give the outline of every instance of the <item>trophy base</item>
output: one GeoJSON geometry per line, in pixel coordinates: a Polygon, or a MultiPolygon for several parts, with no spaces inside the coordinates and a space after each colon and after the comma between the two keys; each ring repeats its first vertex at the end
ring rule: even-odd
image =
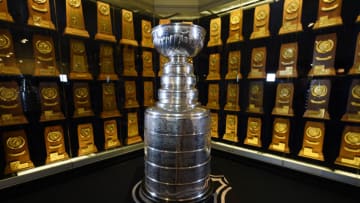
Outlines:
{"type": "Polygon", "coordinates": [[[98,76],[98,80],[103,81],[118,80],[119,80],[119,79],[118,75],[114,73],[110,74],[106,74],[102,73],[98,76]]]}
{"type": "Polygon", "coordinates": [[[137,77],[138,75],[136,71],[135,70],[133,71],[125,71],[123,72],[123,76],[137,77]]]}
{"type": "Polygon", "coordinates": [[[265,79],[266,77],[266,73],[264,72],[258,72],[252,71],[248,74],[247,78],[250,79],[265,79]]]}
{"type": "Polygon", "coordinates": [[[81,37],[88,38],[90,37],[89,33],[86,30],[74,28],[68,27],[66,27],[64,31],[64,35],[70,35],[77,36],[81,37]]]}
{"type": "Polygon", "coordinates": [[[13,65],[10,65],[0,64],[0,74],[3,75],[3,74],[6,75],[20,75],[22,74],[20,70],[17,66],[13,65]]]}
{"type": "Polygon", "coordinates": [[[31,26],[39,27],[47,29],[56,30],[54,25],[51,21],[47,21],[43,20],[40,19],[40,22],[36,22],[32,19],[34,18],[29,18],[28,21],[28,25],[31,26]]]}
{"type": "Polygon", "coordinates": [[[360,63],[357,63],[356,65],[355,63],[349,71],[348,74],[351,75],[355,75],[360,74],[360,63]]]}
{"type": "Polygon", "coordinates": [[[130,145],[143,142],[142,137],[138,135],[136,136],[127,137],[125,141],[126,145],[130,145]]]}
{"type": "Polygon", "coordinates": [[[257,32],[253,32],[250,37],[250,41],[252,39],[256,39],[270,37],[270,31],[268,30],[262,31],[264,30],[257,32]]]}
{"type": "Polygon", "coordinates": [[[221,80],[221,79],[220,75],[208,75],[206,79],[207,80],[221,80]]]}
{"type": "Polygon", "coordinates": [[[28,122],[25,116],[22,115],[18,116],[8,115],[5,114],[1,115],[0,122],[0,126],[9,126],[14,125],[27,124],[28,122]]]}
{"type": "Polygon", "coordinates": [[[142,77],[155,77],[155,76],[154,72],[143,72],[142,77]]]}
{"type": "Polygon", "coordinates": [[[57,68],[52,66],[53,67],[41,68],[35,68],[34,75],[35,76],[42,77],[40,76],[47,77],[58,77],[60,73],[59,72],[57,68]]]}
{"type": "Polygon", "coordinates": [[[222,41],[220,40],[212,41],[210,40],[207,45],[207,47],[222,46],[222,41]]]}
{"type": "Polygon", "coordinates": [[[66,153],[62,153],[55,152],[48,154],[48,155],[46,159],[46,164],[48,164],[56,162],[65,160],[69,159],[69,155],[65,152],[66,153]]]}
{"type": "Polygon", "coordinates": [[[90,145],[85,146],[87,147],[79,148],[78,151],[78,156],[88,155],[89,154],[96,153],[98,151],[96,146],[94,144],[90,144],[90,145]]]}
{"type": "Polygon", "coordinates": [[[138,103],[139,102],[133,102],[131,103],[126,103],[124,106],[125,109],[133,108],[137,108],[140,107],[138,103]]]}
{"type": "Polygon", "coordinates": [[[330,118],[329,113],[323,109],[319,109],[321,110],[306,110],[304,114],[303,115],[304,118],[313,118],[329,120],[330,118]]]}
{"type": "Polygon", "coordinates": [[[285,116],[293,117],[294,116],[293,109],[285,108],[281,108],[275,107],[272,112],[272,115],[285,116]]]}
{"type": "Polygon", "coordinates": [[[89,73],[81,73],[71,72],[69,76],[69,79],[74,80],[72,79],[77,80],[92,80],[93,78],[91,74],[89,73]]]}
{"type": "Polygon", "coordinates": [[[146,42],[142,41],[141,44],[142,47],[149,48],[154,48],[154,46],[152,42],[146,42]]]}
{"type": "Polygon", "coordinates": [[[240,107],[238,106],[230,105],[226,104],[224,108],[224,110],[231,111],[238,111],[236,112],[240,111],[240,107]]]}
{"type": "Polygon", "coordinates": [[[256,136],[254,136],[250,138],[246,138],[244,141],[244,144],[247,145],[258,147],[261,147],[262,146],[260,137],[256,136]]]}
{"type": "Polygon", "coordinates": [[[317,152],[312,149],[312,148],[311,148],[306,147],[302,148],[298,155],[299,156],[312,159],[322,161],[324,161],[324,157],[322,152],[317,152]]]}
{"type": "Polygon", "coordinates": [[[314,25],[313,29],[319,29],[321,28],[335,26],[344,24],[343,23],[342,19],[339,15],[339,17],[329,18],[326,16],[321,19],[317,20],[314,25]]]}
{"type": "Polygon", "coordinates": [[[300,32],[303,31],[303,28],[301,23],[299,23],[297,24],[283,25],[280,29],[278,34],[280,35],[292,33],[296,32],[300,32]]]}
{"type": "Polygon", "coordinates": [[[114,35],[107,34],[101,33],[96,33],[95,38],[95,40],[100,40],[112,42],[116,42],[116,39],[114,35]]]}
{"type": "Polygon", "coordinates": [[[243,36],[238,34],[236,34],[234,35],[229,37],[226,42],[228,44],[233,43],[240,42],[244,40],[243,36]]]}
{"type": "Polygon", "coordinates": [[[119,111],[115,110],[110,110],[112,111],[107,111],[101,112],[100,118],[101,117],[103,119],[107,118],[120,117],[121,117],[121,115],[119,111]]]}
{"type": "Polygon", "coordinates": [[[290,150],[287,144],[280,142],[276,143],[272,143],[270,144],[268,149],[274,151],[282,152],[285,153],[289,154],[290,152],[290,150]]]}
{"type": "Polygon", "coordinates": [[[62,112],[51,112],[49,113],[45,112],[41,115],[40,120],[40,122],[54,121],[61,120],[65,120],[65,117],[62,112]]]}
{"type": "Polygon", "coordinates": [[[118,43],[125,45],[129,45],[137,47],[138,46],[138,42],[136,40],[124,39],[120,39],[120,42],[118,43]]]}
{"type": "Polygon", "coordinates": [[[291,71],[285,70],[280,70],[276,72],[276,78],[297,78],[298,76],[298,74],[296,70],[292,69],[291,71]]]}
{"type": "Polygon", "coordinates": [[[104,147],[105,150],[114,149],[112,148],[120,147],[121,145],[120,141],[117,139],[110,139],[106,140],[104,147]]]}
{"type": "Polygon", "coordinates": [[[326,68],[322,66],[316,66],[314,67],[309,71],[308,76],[312,77],[313,76],[335,76],[336,74],[335,68],[331,67],[330,68],[326,68]]]}
{"type": "Polygon", "coordinates": [[[154,106],[155,102],[152,98],[151,100],[147,101],[148,100],[144,100],[144,102],[143,106],[145,107],[149,107],[154,106]]]}
{"type": "Polygon", "coordinates": [[[14,22],[13,18],[12,17],[9,13],[5,12],[0,12],[0,20],[10,22],[14,22]]]}
{"type": "Polygon", "coordinates": [[[360,123],[360,114],[358,114],[346,113],[341,119],[341,121],[349,122],[353,122],[360,123]]]}
{"type": "Polygon", "coordinates": [[[263,114],[263,108],[261,107],[249,107],[246,111],[246,112],[251,113],[259,114],[263,114]]]}
{"type": "Polygon", "coordinates": [[[77,110],[76,112],[75,110],[73,117],[76,118],[85,117],[89,117],[94,116],[94,112],[91,110],[77,110]]]}
{"type": "Polygon", "coordinates": [[[357,157],[355,156],[351,158],[339,156],[336,160],[335,163],[336,164],[348,167],[351,167],[356,169],[360,169],[360,157],[357,157]]]}
{"type": "Polygon", "coordinates": [[[220,110],[220,108],[218,104],[216,105],[206,105],[206,108],[216,110],[220,110]]]}
{"type": "Polygon", "coordinates": [[[242,75],[239,73],[228,73],[227,75],[226,73],[225,79],[230,79],[228,80],[234,79],[239,80],[237,79],[242,79],[242,75]]]}
{"type": "Polygon", "coordinates": [[[27,160],[25,161],[14,161],[7,164],[5,168],[4,174],[6,175],[14,173],[25,170],[29,169],[34,168],[34,164],[33,163],[31,160],[27,160]]]}
{"type": "Polygon", "coordinates": [[[225,133],[222,139],[225,140],[236,143],[240,142],[239,141],[237,135],[226,133],[225,133]]]}

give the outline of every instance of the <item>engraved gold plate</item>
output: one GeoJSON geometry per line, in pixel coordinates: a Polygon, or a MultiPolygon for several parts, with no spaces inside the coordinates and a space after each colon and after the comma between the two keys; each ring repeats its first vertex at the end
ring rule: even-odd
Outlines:
{"type": "Polygon", "coordinates": [[[307,121],[305,124],[303,140],[302,148],[300,151],[298,155],[304,157],[317,160],[322,161],[324,160],[323,151],[322,153],[323,148],[323,144],[325,133],[325,128],[324,123],[320,122],[307,121]]]}
{"type": "Polygon", "coordinates": [[[98,151],[96,146],[94,140],[93,126],[92,123],[86,123],[84,124],[79,124],[77,125],[78,145],[79,145],[78,152],[78,156],[89,155],[87,154],[95,153],[98,151]]]}
{"type": "Polygon", "coordinates": [[[238,120],[237,115],[227,114],[226,117],[226,127],[225,134],[224,134],[222,139],[225,140],[230,141],[236,143],[238,143],[239,142],[237,134],[238,129],[237,128],[238,124],[238,120]]]}
{"type": "Polygon", "coordinates": [[[289,144],[288,145],[290,133],[290,120],[285,118],[275,118],[274,121],[273,126],[272,137],[272,141],[270,145],[269,146],[269,150],[277,151],[286,153],[290,153],[289,144]]]}
{"type": "Polygon", "coordinates": [[[293,78],[298,76],[297,67],[298,53],[298,45],[295,41],[295,43],[291,43],[283,44],[281,45],[279,61],[279,66],[276,75],[277,78],[293,78]]]}
{"type": "Polygon", "coordinates": [[[41,110],[42,113],[40,119],[41,122],[48,121],[61,120],[65,119],[64,115],[61,110],[61,105],[60,101],[61,101],[58,88],[57,83],[53,82],[40,82],[39,87],[40,92],[41,110]]]}
{"type": "Polygon", "coordinates": [[[40,0],[42,1],[36,0],[28,0],[28,11],[29,15],[28,20],[28,25],[41,27],[53,30],[55,30],[55,27],[51,19],[51,12],[50,5],[48,0],[40,0]]]}
{"type": "Polygon", "coordinates": [[[80,40],[70,39],[70,74],[69,78],[71,79],[84,80],[92,80],[93,78],[91,74],[88,70],[88,64],[86,50],[84,42],[80,40]]]}
{"type": "Polygon", "coordinates": [[[10,34],[9,30],[4,29],[0,29],[0,75],[18,75],[22,74],[17,64],[12,39],[11,32],[10,34]]]}
{"type": "Polygon", "coordinates": [[[103,83],[102,86],[102,111],[100,116],[101,118],[105,118],[120,117],[121,115],[119,111],[118,110],[116,99],[115,87],[114,83],[103,83]]]}
{"type": "Polygon", "coordinates": [[[67,4],[66,5],[66,26],[64,32],[65,35],[72,35],[81,37],[88,38],[90,37],[88,32],[85,28],[85,24],[84,20],[82,4],[81,5],[81,0],[66,0],[67,4]]]}
{"type": "Polygon", "coordinates": [[[342,17],[341,19],[342,0],[336,0],[332,1],[324,0],[319,0],[318,15],[317,21],[315,23],[313,29],[318,29],[326,27],[341,25],[343,24],[342,17]]]}
{"type": "Polygon", "coordinates": [[[239,100],[239,84],[230,83],[232,84],[228,84],[227,89],[227,102],[224,108],[224,110],[233,111],[240,111],[239,100]]]}
{"type": "Polygon", "coordinates": [[[236,51],[230,51],[228,57],[228,71],[225,77],[225,79],[241,79],[242,77],[240,70],[241,60],[241,54],[240,50],[236,51]]]}
{"type": "Polygon", "coordinates": [[[141,20],[142,33],[142,37],[141,46],[144,47],[150,48],[154,48],[154,46],[152,40],[151,32],[152,28],[151,22],[146,20],[141,20]]]}
{"type": "Polygon", "coordinates": [[[12,17],[8,11],[8,9],[7,0],[1,0],[0,3],[0,20],[10,22],[14,22],[13,18],[12,17]]]}
{"type": "Polygon", "coordinates": [[[123,49],[123,76],[137,76],[137,74],[135,64],[135,50],[133,47],[129,46],[124,46],[123,49]]]}
{"type": "Polygon", "coordinates": [[[106,120],[108,121],[104,121],[104,134],[105,140],[104,147],[106,150],[121,146],[121,143],[118,137],[118,133],[117,124],[116,120],[106,120]]]}
{"type": "Polygon", "coordinates": [[[144,105],[145,107],[152,106],[155,104],[154,92],[153,83],[152,81],[144,81],[144,105]]]}
{"type": "Polygon", "coordinates": [[[227,43],[231,43],[243,41],[244,40],[242,32],[243,16],[243,10],[241,9],[237,9],[230,12],[229,35],[229,36],[227,40],[227,43]]]}
{"type": "Polygon", "coordinates": [[[141,136],[139,135],[138,124],[138,119],[137,112],[129,112],[127,115],[127,132],[126,145],[129,145],[141,142],[143,141],[141,136]]]}
{"type": "Polygon", "coordinates": [[[33,38],[34,53],[35,61],[34,68],[35,66],[34,75],[36,76],[57,77],[58,77],[60,73],[59,71],[56,63],[55,52],[53,41],[51,37],[50,36],[34,35],[33,38]]]}
{"type": "Polygon", "coordinates": [[[247,128],[247,132],[246,137],[244,141],[244,144],[253,146],[257,147],[261,147],[262,146],[261,139],[261,135],[262,123],[261,118],[255,117],[249,117],[248,119],[247,128]]]}
{"type": "Polygon", "coordinates": [[[135,46],[138,46],[138,42],[135,39],[134,29],[133,18],[133,14],[132,12],[128,10],[122,9],[122,37],[120,40],[120,44],[135,46]]]}
{"type": "Polygon", "coordinates": [[[358,79],[353,79],[350,87],[348,95],[347,106],[345,114],[342,116],[341,120],[344,121],[358,123],[360,123],[360,113],[359,115],[360,109],[360,80],[358,79]]]}
{"type": "Polygon", "coordinates": [[[254,14],[254,20],[253,31],[251,34],[250,39],[254,39],[268,37],[270,36],[269,25],[270,12],[270,8],[269,4],[264,4],[259,6],[258,5],[255,9],[254,14]]]}
{"type": "Polygon", "coordinates": [[[110,12],[110,4],[98,1],[97,2],[97,32],[95,36],[95,39],[98,40],[102,40],[110,42],[116,42],[116,39],[114,35],[113,34],[111,17],[110,12]]]}
{"type": "Polygon", "coordinates": [[[249,101],[247,111],[248,112],[262,114],[263,112],[263,85],[264,87],[263,81],[250,81],[249,88],[249,101]]]}
{"type": "Polygon", "coordinates": [[[218,115],[219,114],[210,112],[211,123],[211,127],[210,132],[212,138],[219,138],[218,127],[218,115]]]}
{"type": "Polygon", "coordinates": [[[217,46],[221,46],[222,45],[221,32],[221,18],[219,17],[220,18],[215,18],[210,20],[210,36],[209,41],[207,45],[209,47],[217,46]]]}
{"type": "Polygon", "coordinates": [[[92,109],[90,96],[89,87],[87,83],[77,82],[73,84],[74,106],[74,117],[82,117],[93,116],[94,114],[92,109]]]}
{"type": "Polygon", "coordinates": [[[326,119],[330,119],[330,117],[327,110],[328,108],[329,99],[331,87],[331,83],[330,80],[324,79],[326,80],[312,80],[310,86],[310,91],[308,97],[307,105],[307,109],[302,117],[311,118],[326,119]]]}
{"type": "Polygon", "coordinates": [[[356,75],[360,74],[360,31],[357,36],[356,47],[354,55],[354,61],[352,66],[348,73],[350,75],[356,75]]]}
{"type": "Polygon", "coordinates": [[[266,64],[267,56],[266,47],[261,47],[257,48],[254,48],[252,51],[251,69],[248,75],[248,78],[251,79],[262,79],[266,78],[266,64]]]}
{"type": "Polygon", "coordinates": [[[45,127],[44,132],[44,137],[46,148],[47,157],[46,160],[46,164],[47,164],[68,159],[70,157],[69,156],[65,149],[65,143],[64,138],[63,127],[60,125],[57,125],[53,126],[49,126],[45,127]]]}
{"type": "Polygon", "coordinates": [[[125,103],[124,108],[135,108],[139,107],[139,104],[136,97],[136,86],[135,81],[125,81],[125,103]]]}
{"type": "Polygon", "coordinates": [[[99,80],[107,80],[105,81],[114,80],[118,80],[119,78],[117,74],[115,72],[114,64],[113,49],[112,45],[106,44],[100,44],[100,73],[98,77],[99,80]]]}
{"type": "Polygon", "coordinates": [[[279,83],[277,87],[277,91],[276,96],[275,106],[273,109],[272,113],[273,115],[290,116],[294,116],[292,105],[293,101],[294,85],[291,83],[279,83]]]}
{"type": "Polygon", "coordinates": [[[303,30],[301,22],[303,0],[285,0],[283,10],[283,14],[282,25],[279,31],[279,34],[284,34],[302,31],[303,30]]]}
{"type": "Polygon", "coordinates": [[[207,108],[212,109],[218,110],[220,109],[219,100],[219,85],[217,84],[209,84],[208,93],[208,102],[206,106],[207,108]]]}
{"type": "Polygon", "coordinates": [[[206,80],[219,80],[221,79],[220,74],[220,54],[218,53],[213,53],[215,54],[210,54],[209,59],[209,72],[207,76],[206,80]]]}
{"type": "Polygon", "coordinates": [[[153,68],[152,51],[143,51],[142,59],[143,63],[143,74],[142,72],[143,77],[155,77],[155,72],[154,74],[153,68]]]}

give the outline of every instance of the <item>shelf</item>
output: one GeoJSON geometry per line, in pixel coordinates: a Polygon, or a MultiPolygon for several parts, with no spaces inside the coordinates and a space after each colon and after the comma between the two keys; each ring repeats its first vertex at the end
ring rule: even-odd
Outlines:
{"type": "Polygon", "coordinates": [[[234,146],[220,142],[212,141],[212,148],[218,150],[248,158],[263,162],[274,165],[286,168],[305,173],[336,181],[348,184],[355,186],[360,187],[360,175],[340,170],[334,170],[329,168],[303,162],[271,154],[248,149],[237,146],[234,146]]]}

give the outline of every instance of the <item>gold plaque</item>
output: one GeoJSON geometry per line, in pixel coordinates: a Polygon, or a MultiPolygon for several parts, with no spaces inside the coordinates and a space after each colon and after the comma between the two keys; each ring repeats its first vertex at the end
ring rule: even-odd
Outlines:
{"type": "Polygon", "coordinates": [[[98,151],[96,146],[94,142],[94,138],[93,127],[92,123],[87,123],[83,124],[78,124],[77,128],[78,138],[79,149],[78,150],[78,156],[87,155],[92,153],[96,153],[98,151]]]}
{"type": "Polygon", "coordinates": [[[279,66],[275,76],[278,78],[294,78],[298,76],[297,68],[298,52],[298,46],[297,42],[293,42],[295,43],[291,43],[283,44],[281,45],[279,61],[279,66]]]}
{"type": "Polygon", "coordinates": [[[85,28],[84,18],[83,14],[83,10],[81,0],[66,0],[66,27],[64,31],[65,36],[66,35],[72,35],[81,37],[88,38],[90,37],[88,32],[85,28]]]}
{"type": "Polygon", "coordinates": [[[279,34],[284,34],[296,32],[299,32],[303,30],[301,22],[303,0],[285,0],[283,8],[283,14],[282,25],[279,31],[279,34]]]}
{"type": "Polygon", "coordinates": [[[212,138],[219,138],[218,127],[218,113],[214,113],[210,112],[210,116],[211,124],[210,133],[212,138]]]}
{"type": "Polygon", "coordinates": [[[288,145],[289,140],[290,128],[290,121],[289,119],[281,118],[275,118],[274,120],[272,134],[272,141],[270,145],[269,146],[269,150],[277,151],[286,153],[290,153],[289,144],[288,145]]]}
{"type": "Polygon", "coordinates": [[[330,117],[328,111],[328,106],[331,88],[331,81],[327,79],[323,79],[325,80],[312,80],[310,86],[310,87],[307,104],[307,108],[303,116],[303,117],[310,118],[326,119],[330,119],[330,117]]]}
{"type": "Polygon", "coordinates": [[[159,25],[164,24],[170,24],[171,22],[171,20],[169,19],[159,19],[159,25]]]}
{"type": "Polygon", "coordinates": [[[142,76],[145,77],[155,77],[155,74],[153,70],[153,62],[152,51],[143,51],[142,59],[143,65],[143,71],[142,76]]]}
{"type": "Polygon", "coordinates": [[[55,30],[55,27],[51,19],[51,11],[50,7],[49,0],[28,0],[28,13],[29,15],[28,20],[28,24],[32,26],[36,26],[49,29],[55,30]]]}
{"type": "Polygon", "coordinates": [[[266,78],[266,64],[267,56],[266,47],[260,47],[258,48],[253,48],[252,53],[251,65],[251,69],[248,75],[248,78],[251,79],[262,79],[266,78]]]}
{"type": "Polygon", "coordinates": [[[56,64],[55,49],[53,41],[51,37],[49,36],[34,35],[33,38],[33,47],[34,51],[35,63],[34,68],[35,66],[34,75],[37,76],[58,77],[60,73],[56,64]]]}
{"type": "Polygon", "coordinates": [[[222,139],[230,141],[235,143],[239,142],[238,139],[237,133],[238,129],[237,130],[238,124],[238,120],[237,115],[227,114],[226,117],[226,125],[225,134],[224,134],[222,139]]]}
{"type": "Polygon", "coordinates": [[[211,19],[210,24],[210,31],[209,35],[210,35],[208,44],[206,45],[209,47],[217,46],[221,46],[222,45],[221,32],[221,18],[219,17],[217,18],[211,19]]]}
{"type": "Polygon", "coordinates": [[[324,123],[320,122],[307,121],[305,125],[303,141],[302,149],[300,151],[298,155],[304,157],[322,161],[324,160],[323,151],[322,153],[323,147],[323,142],[325,134],[325,128],[324,123]]]}
{"type": "Polygon", "coordinates": [[[162,55],[160,55],[159,58],[159,69],[158,76],[160,77],[162,76],[164,67],[167,62],[169,62],[169,58],[166,57],[162,55]]]}
{"type": "Polygon", "coordinates": [[[357,37],[356,46],[356,50],[355,50],[353,66],[351,68],[348,73],[350,75],[355,75],[360,74],[360,32],[359,32],[357,37]]]}
{"type": "Polygon", "coordinates": [[[146,20],[141,20],[142,32],[142,37],[141,46],[144,47],[150,48],[154,48],[154,46],[152,40],[152,34],[151,36],[152,27],[151,22],[146,20]]]}
{"type": "MultiPolygon", "coordinates": [[[[8,30],[4,29],[0,29],[0,75],[18,75],[22,74],[17,64],[15,55],[13,42],[11,34],[8,30]]],[[[0,3],[0,9],[1,7],[1,1],[0,3]]]]}
{"type": "Polygon", "coordinates": [[[261,118],[255,117],[250,117],[248,118],[247,129],[247,133],[246,137],[244,141],[244,144],[253,146],[257,147],[261,147],[262,146],[261,137],[261,133],[262,123],[261,118]]]}
{"type": "Polygon", "coordinates": [[[126,145],[129,145],[141,142],[143,141],[141,136],[139,134],[138,125],[138,121],[137,112],[129,112],[127,115],[128,118],[127,123],[127,132],[128,132],[126,140],[126,145]]]}
{"type": "Polygon", "coordinates": [[[0,3],[0,20],[4,21],[13,22],[14,22],[13,18],[12,17],[8,11],[8,9],[7,0],[1,0],[0,3]]]}
{"type": "Polygon", "coordinates": [[[327,27],[339,25],[342,25],[343,23],[341,16],[342,2],[342,0],[319,0],[318,14],[318,18],[313,28],[313,29],[317,29],[327,27]]]}
{"type": "Polygon", "coordinates": [[[136,86],[135,81],[125,81],[125,103],[124,108],[135,108],[139,107],[139,106],[136,95],[136,86]]]}
{"type": "Polygon", "coordinates": [[[275,106],[272,111],[273,116],[274,115],[287,116],[294,116],[292,105],[293,105],[293,101],[294,87],[293,83],[279,83],[277,87],[276,97],[275,106]]]}
{"type": "Polygon", "coordinates": [[[105,140],[104,149],[106,149],[106,150],[121,146],[121,143],[118,137],[117,123],[116,120],[106,120],[108,121],[104,121],[104,134],[105,140]]]}
{"type": "Polygon", "coordinates": [[[236,50],[238,51],[230,51],[228,57],[228,71],[225,77],[225,79],[235,79],[237,80],[242,78],[241,72],[240,71],[241,59],[241,55],[240,50],[236,50]]]}
{"type": "Polygon", "coordinates": [[[112,45],[106,44],[100,44],[100,73],[98,77],[99,80],[107,80],[105,81],[114,80],[118,80],[119,78],[114,69],[113,47],[112,45]]]}
{"type": "Polygon", "coordinates": [[[120,117],[121,115],[119,111],[118,110],[116,99],[116,94],[115,87],[114,83],[103,83],[102,86],[102,106],[103,106],[101,114],[101,118],[107,118],[116,117],[120,117]]]}
{"type": "Polygon", "coordinates": [[[336,48],[337,40],[336,33],[332,33],[334,34],[329,34],[317,36],[316,39],[314,46],[313,57],[312,67],[308,74],[308,76],[331,76],[336,75],[336,71],[334,67],[335,58],[336,54],[336,48]]]}
{"type": "Polygon", "coordinates": [[[206,80],[219,80],[221,79],[220,74],[220,54],[218,53],[213,53],[215,54],[210,54],[209,59],[209,72],[207,76],[206,80]]]}
{"type": "Polygon", "coordinates": [[[335,162],[337,164],[341,165],[358,169],[360,169],[360,127],[356,126],[345,126],[342,136],[341,144],[339,154],[335,162]]]}
{"type": "Polygon", "coordinates": [[[243,41],[244,39],[242,33],[243,15],[243,11],[240,7],[240,9],[232,10],[234,11],[230,12],[230,17],[229,22],[230,20],[229,27],[229,36],[227,40],[227,43],[231,43],[243,41]]]}
{"type": "Polygon", "coordinates": [[[113,36],[111,17],[111,9],[109,4],[103,2],[97,1],[97,32],[95,36],[95,39],[98,40],[103,40],[111,42],[116,42],[116,39],[114,35],[113,36]]]}
{"type": "Polygon", "coordinates": [[[49,126],[45,127],[44,133],[44,137],[46,148],[46,155],[47,153],[46,160],[46,164],[64,160],[69,159],[69,156],[65,149],[65,143],[64,138],[63,127],[60,125],[57,125],[53,126],[49,126]]]}
{"type": "Polygon", "coordinates": [[[120,44],[122,44],[134,46],[138,46],[138,42],[135,39],[134,29],[133,14],[131,11],[124,9],[122,9],[122,37],[120,40],[120,44]]]}
{"type": "Polygon", "coordinates": [[[153,83],[152,81],[144,81],[144,105],[145,107],[152,106],[155,104],[154,92],[153,83]]]}
{"type": "Polygon", "coordinates": [[[347,108],[345,114],[343,115],[341,120],[343,121],[360,123],[360,80],[358,79],[353,79],[349,90],[347,104],[347,108]]]}
{"type": "Polygon", "coordinates": [[[85,83],[77,82],[73,84],[74,113],[73,117],[82,117],[93,116],[94,114],[92,109],[91,100],[90,94],[89,87],[88,83],[85,83]]]}
{"type": "Polygon", "coordinates": [[[66,118],[65,117],[61,109],[61,98],[57,83],[55,82],[40,82],[39,87],[40,98],[41,106],[41,115],[40,120],[41,122],[48,121],[59,120],[63,120],[66,118]]]}
{"type": "Polygon", "coordinates": [[[80,40],[70,39],[70,74],[69,78],[71,79],[84,80],[91,80],[93,79],[92,75],[88,71],[88,65],[86,49],[84,42],[80,40]]]}
{"type": "Polygon", "coordinates": [[[233,111],[240,111],[239,100],[239,84],[235,83],[231,83],[227,85],[227,102],[224,108],[224,110],[233,111]]]}
{"type": "Polygon", "coordinates": [[[218,110],[220,109],[219,100],[219,85],[217,84],[209,84],[208,91],[208,102],[206,106],[207,108],[212,109],[218,110]]]}
{"type": "Polygon", "coordinates": [[[269,4],[262,4],[264,5],[257,6],[255,9],[254,14],[254,18],[253,31],[251,34],[250,39],[254,39],[268,37],[270,36],[269,26],[270,12],[270,8],[269,4]]]}
{"type": "Polygon", "coordinates": [[[26,118],[23,113],[22,103],[21,101],[21,97],[18,84],[14,81],[10,81],[6,82],[0,82],[0,126],[5,126],[23,124],[27,124],[28,122],[26,118]]]}
{"type": "Polygon", "coordinates": [[[18,172],[24,170],[32,168],[34,168],[34,165],[30,158],[30,155],[28,147],[28,143],[25,131],[22,128],[21,130],[3,131],[2,136],[3,143],[1,144],[4,146],[5,156],[5,160],[6,164],[4,173],[6,175],[18,172]]]}
{"type": "Polygon", "coordinates": [[[123,76],[137,76],[137,74],[135,64],[135,51],[134,47],[128,46],[124,46],[123,49],[123,76]]]}
{"type": "Polygon", "coordinates": [[[263,81],[250,81],[249,88],[249,101],[248,105],[247,112],[254,113],[262,114],[263,112],[263,91],[264,85],[263,81]]]}

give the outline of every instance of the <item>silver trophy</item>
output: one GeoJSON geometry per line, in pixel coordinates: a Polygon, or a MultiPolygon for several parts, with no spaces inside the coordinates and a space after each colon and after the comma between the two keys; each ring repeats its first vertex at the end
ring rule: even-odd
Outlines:
{"type": "Polygon", "coordinates": [[[159,100],[155,106],[148,108],[145,112],[144,137],[145,143],[145,176],[139,193],[144,202],[203,202],[207,200],[212,193],[211,189],[210,170],[210,153],[211,149],[210,126],[210,120],[209,111],[201,106],[197,101],[198,93],[195,87],[196,79],[193,73],[193,65],[187,61],[188,59],[197,55],[202,48],[206,32],[201,26],[187,24],[176,23],[172,24],[160,25],[153,28],[152,35],[155,48],[164,56],[169,57],[170,61],[165,64],[163,75],[161,78],[161,87],[158,92],[159,100]]]}

